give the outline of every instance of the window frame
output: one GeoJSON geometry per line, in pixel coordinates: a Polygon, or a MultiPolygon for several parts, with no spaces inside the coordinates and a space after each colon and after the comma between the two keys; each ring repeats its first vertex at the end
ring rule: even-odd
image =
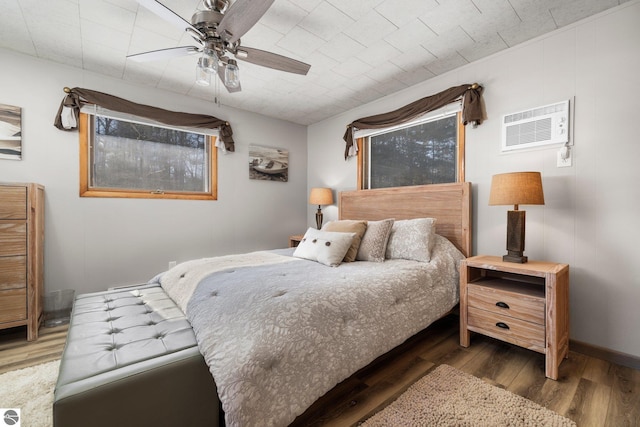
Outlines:
{"type": "MultiPolygon", "coordinates": [[[[456,155],[457,159],[457,167],[456,182],[465,182],[465,127],[462,118],[462,111],[456,112],[457,120],[457,151],[456,155]]],[[[365,176],[368,172],[366,164],[368,145],[365,141],[373,135],[356,138],[357,150],[357,190],[369,190],[364,186],[366,181],[365,176]]],[[[387,129],[383,129],[379,132],[376,132],[376,135],[390,131],[413,126],[423,123],[430,120],[426,120],[408,124],[403,127],[397,127],[387,129]]],[[[399,187],[388,187],[391,188],[401,188],[399,187]]]]}
{"type": "MultiPolygon", "coordinates": [[[[118,198],[165,199],[204,200],[217,200],[217,149],[215,144],[217,137],[205,134],[206,140],[209,145],[210,158],[209,161],[210,166],[209,175],[209,192],[152,191],[139,189],[105,188],[93,188],[89,185],[90,181],[90,158],[91,128],[90,121],[94,115],[104,115],[81,112],[79,119],[79,125],[80,153],[79,158],[80,164],[79,197],[118,198]]],[[[118,120],[127,121],[126,119],[116,118],[118,120]]]]}

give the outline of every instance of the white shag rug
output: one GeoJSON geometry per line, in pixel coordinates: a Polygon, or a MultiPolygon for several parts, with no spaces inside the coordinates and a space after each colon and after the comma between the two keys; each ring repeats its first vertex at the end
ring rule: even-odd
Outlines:
{"type": "Polygon", "coordinates": [[[0,408],[19,408],[21,412],[21,427],[51,427],[53,423],[52,412],[53,394],[58,375],[60,361],[56,360],[42,364],[0,374],[0,408]]]}
{"type": "Polygon", "coordinates": [[[574,422],[525,398],[485,382],[473,376],[446,365],[440,365],[438,368],[415,383],[395,401],[362,424],[363,427],[383,427],[400,426],[404,427],[445,426],[515,426],[576,427],[574,422]]]}

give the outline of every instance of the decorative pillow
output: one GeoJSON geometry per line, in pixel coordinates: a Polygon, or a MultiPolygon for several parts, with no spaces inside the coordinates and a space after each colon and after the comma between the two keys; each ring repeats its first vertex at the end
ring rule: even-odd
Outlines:
{"type": "Polygon", "coordinates": [[[309,228],[295,250],[293,256],[318,262],[328,266],[339,266],[350,247],[355,233],[330,232],[309,228]]]}
{"type": "Polygon", "coordinates": [[[344,232],[355,233],[352,243],[345,256],[342,262],[352,262],[356,260],[356,256],[361,243],[362,238],[367,228],[367,221],[349,220],[340,220],[338,221],[331,221],[325,224],[321,229],[325,231],[336,232],[344,232]]]}
{"type": "Polygon", "coordinates": [[[357,253],[356,259],[362,261],[384,262],[385,258],[385,254],[389,237],[394,221],[392,218],[379,221],[369,221],[357,253]]]}
{"type": "Polygon", "coordinates": [[[429,262],[431,258],[431,252],[435,239],[435,224],[436,220],[433,218],[417,218],[419,219],[402,220],[394,222],[386,249],[386,259],[404,259],[429,262]]]}

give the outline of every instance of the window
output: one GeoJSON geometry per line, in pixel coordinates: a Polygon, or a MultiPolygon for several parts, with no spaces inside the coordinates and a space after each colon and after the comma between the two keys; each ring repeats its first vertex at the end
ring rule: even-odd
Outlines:
{"type": "Polygon", "coordinates": [[[214,136],[173,128],[110,117],[106,115],[80,113],[80,196],[85,197],[111,197],[215,200],[217,196],[216,166],[217,162],[214,136]]]}
{"type": "Polygon", "coordinates": [[[461,112],[454,112],[398,127],[383,130],[358,139],[358,189],[368,189],[456,182],[464,182],[464,127],[461,122],[461,112]]]}

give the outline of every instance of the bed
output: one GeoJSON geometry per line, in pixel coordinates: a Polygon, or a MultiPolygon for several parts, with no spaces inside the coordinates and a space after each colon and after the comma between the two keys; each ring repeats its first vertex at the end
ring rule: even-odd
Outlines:
{"type": "Polygon", "coordinates": [[[342,192],[339,196],[339,218],[321,231],[309,229],[298,248],[266,251],[189,261],[157,276],[146,286],[159,287],[184,314],[193,330],[198,348],[213,378],[228,426],[286,426],[335,385],[451,311],[458,302],[457,263],[471,251],[470,208],[470,183],[457,183],[388,189],[342,192]],[[379,245],[363,234],[357,235],[366,251],[351,253],[356,262],[341,262],[353,248],[354,233],[331,231],[367,220],[367,231],[389,227],[389,218],[393,227],[384,255],[389,258],[380,263],[379,245]]]}

